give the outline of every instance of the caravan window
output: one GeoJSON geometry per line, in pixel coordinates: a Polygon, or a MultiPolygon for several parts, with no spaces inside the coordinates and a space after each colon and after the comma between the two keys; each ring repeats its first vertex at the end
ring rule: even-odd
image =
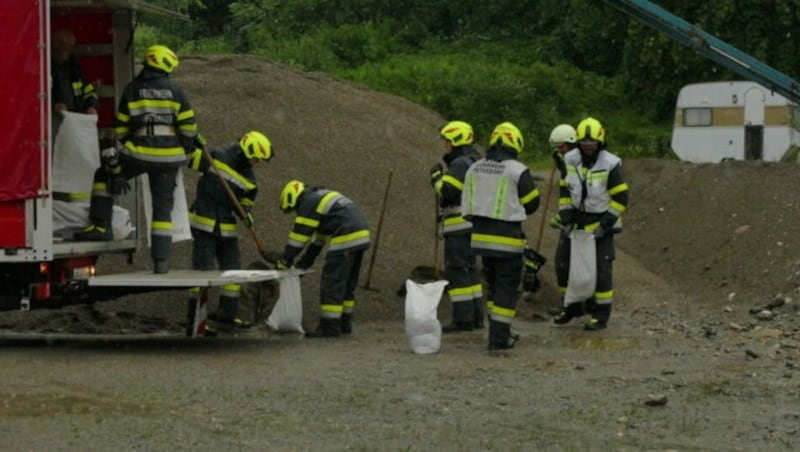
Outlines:
{"type": "Polygon", "coordinates": [[[796,130],[800,131],[800,106],[793,106],[791,109],[791,115],[792,113],[790,126],[796,130]]]}
{"type": "Polygon", "coordinates": [[[711,126],[712,124],[712,108],[685,108],[683,111],[683,125],[688,127],[711,126]]]}

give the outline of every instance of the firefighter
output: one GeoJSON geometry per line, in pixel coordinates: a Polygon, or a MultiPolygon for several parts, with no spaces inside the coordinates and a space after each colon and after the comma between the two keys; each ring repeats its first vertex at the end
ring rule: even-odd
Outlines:
{"type": "MultiPolygon", "coordinates": [[[[549,144],[553,150],[552,155],[554,162],[560,173],[560,183],[565,180],[567,170],[564,161],[564,156],[571,150],[577,148],[577,134],[574,128],[568,124],[560,124],[552,130],[549,140],[549,144]]],[[[559,292],[562,297],[562,305],[567,286],[569,267],[569,233],[561,227],[561,221],[558,213],[548,222],[551,227],[560,231],[559,239],[554,258],[556,275],[559,292]]],[[[554,314],[556,315],[560,314],[560,307],[554,314]]]]}
{"type": "Polygon", "coordinates": [[[523,137],[518,128],[509,121],[498,125],[491,134],[486,156],[471,166],[466,174],[462,196],[462,215],[473,224],[471,244],[474,253],[481,256],[487,287],[487,307],[489,311],[489,350],[511,349],[520,337],[511,333],[511,323],[516,313],[515,309],[523,266],[523,253],[526,243],[521,223],[539,207],[540,194],[528,169],[518,158],[523,149],[523,137]]]}
{"type": "Polygon", "coordinates": [[[296,217],[282,256],[275,266],[280,270],[292,267],[296,257],[305,249],[303,254],[293,267],[306,270],[312,266],[327,243],[328,248],[324,261],[320,286],[320,320],[317,329],[306,333],[306,337],[335,337],[352,332],[352,318],[355,305],[355,295],[363,254],[370,245],[370,234],[365,216],[356,204],[339,192],[324,188],[309,186],[298,180],[293,180],[285,185],[280,196],[280,208],[285,213],[296,212],[296,217]]]}
{"type": "MultiPolygon", "coordinates": [[[[93,85],[87,81],[78,58],[73,53],[76,43],[76,37],[70,30],[60,29],[53,33],[51,39],[51,109],[52,139],[53,147],[64,120],[64,114],[68,112],[97,116],[99,105],[98,96],[93,85]]],[[[67,192],[55,191],[52,196],[58,203],[54,204],[55,215],[59,217],[73,211],[74,207],[69,206],[61,203],[87,203],[90,197],[88,186],[86,191],[67,192]]],[[[54,162],[54,169],[64,168],[60,165],[61,159],[56,158],[54,162]]],[[[94,124],[91,131],[96,134],[94,124]]],[[[71,127],[77,127],[74,121],[71,127]]]]}
{"type": "Polygon", "coordinates": [[[473,145],[474,139],[473,128],[468,123],[461,121],[452,121],[441,127],[440,132],[445,152],[443,158],[445,166],[440,163],[435,164],[431,170],[431,183],[438,197],[439,202],[442,234],[444,238],[445,268],[444,278],[449,282],[447,291],[452,305],[453,322],[441,328],[444,333],[467,331],[483,327],[482,288],[470,242],[472,224],[461,216],[461,199],[464,177],[469,167],[482,157],[473,145]]]}
{"type": "Polygon", "coordinates": [[[177,173],[187,160],[186,154],[194,151],[194,144],[197,133],[195,115],[182,88],[170,79],[170,74],[179,64],[178,58],[167,46],[155,45],[147,49],[140,74],[126,86],[122,94],[115,120],[115,132],[118,142],[117,147],[104,150],[103,163],[95,173],[90,210],[91,224],[83,231],[75,236],[77,240],[90,241],[106,241],[114,239],[110,227],[112,215],[113,196],[127,192],[130,188],[128,180],[144,173],[148,174],[152,199],[151,254],[154,265],[154,273],[167,273],[172,239],[171,213],[173,206],[173,192],[177,173]]]}
{"type": "MultiPolygon", "coordinates": [[[[211,166],[203,148],[196,149],[190,156],[189,167],[202,173],[198,180],[195,200],[189,210],[189,218],[193,240],[192,265],[193,270],[211,270],[218,268],[222,270],[241,269],[237,226],[238,204],[245,216],[240,219],[248,229],[255,223],[252,212],[257,191],[257,182],[253,167],[263,161],[269,161],[273,155],[271,141],[259,131],[250,131],[242,136],[238,142],[222,149],[216,149],[209,152],[214,162],[214,170],[210,170],[211,166]],[[225,180],[236,201],[232,200],[221,179],[225,180]]],[[[218,324],[240,328],[250,328],[250,323],[238,317],[239,307],[240,284],[228,284],[222,286],[216,319],[218,324]]],[[[192,288],[189,302],[195,302],[200,292],[200,288],[192,288]]],[[[199,145],[204,146],[203,140],[199,140],[199,145]]]]}
{"type": "MultiPolygon", "coordinates": [[[[612,266],[615,257],[614,234],[621,231],[621,215],[625,212],[628,202],[628,186],[624,181],[621,159],[607,150],[605,130],[597,119],[588,116],[578,124],[577,131],[578,147],[567,152],[564,157],[566,173],[560,184],[559,217],[561,227],[567,231],[580,229],[592,232],[595,236],[596,258],[596,283],[594,296],[588,300],[574,302],[564,306],[562,312],[553,320],[557,324],[565,324],[574,318],[590,313],[592,318],[584,325],[585,330],[594,331],[606,328],[611,314],[613,301],[612,266]]],[[[570,253],[570,244],[568,239],[555,265],[568,275],[570,253]]]]}
{"type": "Polygon", "coordinates": [[[96,115],[99,104],[98,96],[93,85],[86,80],[78,59],[74,56],[73,51],[76,44],[76,36],[68,30],[59,30],[53,33],[51,49],[52,50],[51,67],[52,96],[53,112],[58,113],[66,111],[90,114],[96,115]]]}

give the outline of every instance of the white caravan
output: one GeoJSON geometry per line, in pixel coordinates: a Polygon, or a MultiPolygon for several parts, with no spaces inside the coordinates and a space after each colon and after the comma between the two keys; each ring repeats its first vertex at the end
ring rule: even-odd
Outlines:
{"type": "Polygon", "coordinates": [[[777,161],[796,161],[800,142],[800,131],[797,126],[800,119],[800,107],[778,94],[757,83],[749,81],[725,81],[686,85],[680,90],[677,101],[671,146],[676,155],[682,160],[698,163],[709,162],[719,162],[727,159],[777,161]]]}

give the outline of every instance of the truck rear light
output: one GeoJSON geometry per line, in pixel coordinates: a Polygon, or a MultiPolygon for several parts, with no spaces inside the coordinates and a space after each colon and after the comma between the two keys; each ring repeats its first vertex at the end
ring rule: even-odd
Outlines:
{"type": "Polygon", "coordinates": [[[72,275],[71,279],[81,279],[85,280],[95,276],[96,270],[95,266],[91,265],[86,266],[78,267],[71,269],[72,275]]]}

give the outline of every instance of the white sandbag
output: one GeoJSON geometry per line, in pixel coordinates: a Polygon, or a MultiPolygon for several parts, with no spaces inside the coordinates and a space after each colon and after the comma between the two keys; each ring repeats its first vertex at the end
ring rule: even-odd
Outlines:
{"type": "Polygon", "coordinates": [[[405,328],[411,350],[418,354],[430,354],[439,352],[441,345],[441,325],[437,317],[437,309],[445,287],[449,281],[441,280],[423,284],[419,284],[411,280],[406,280],[405,315],[405,328]]]}
{"type": "Polygon", "coordinates": [[[304,334],[304,330],[302,326],[302,315],[303,313],[300,280],[299,276],[289,276],[280,279],[279,284],[279,297],[271,313],[266,322],[271,329],[278,332],[295,332],[304,334]]]}
{"type": "MultiPolygon", "coordinates": [[[[89,200],[78,202],[70,202],[55,200],[53,202],[53,228],[55,236],[63,239],[72,240],[74,233],[82,230],[89,225],[89,214],[90,204],[89,200]]],[[[112,212],[112,232],[114,240],[121,240],[127,238],[135,229],[131,221],[130,213],[127,209],[114,204],[112,212]]]]}
{"type": "Polygon", "coordinates": [[[568,305],[575,302],[582,302],[594,296],[596,285],[597,274],[595,237],[593,233],[585,230],[573,230],[570,234],[571,246],[570,263],[567,290],[565,294],[564,304],[568,305]]]}
{"type": "Polygon", "coordinates": [[[53,150],[53,165],[52,169],[53,191],[65,193],[90,193],[95,170],[100,167],[99,145],[97,127],[97,116],[70,112],[63,112],[62,123],[55,138],[53,150]]]}
{"type": "MultiPolygon", "coordinates": [[[[172,243],[192,239],[188,215],[188,208],[182,174],[179,170],[176,177],[176,183],[173,195],[174,201],[171,217],[171,221],[173,226],[172,235],[172,243]]],[[[151,246],[151,237],[150,233],[152,213],[152,202],[147,174],[141,174],[143,200],[144,204],[145,217],[147,228],[146,232],[147,238],[147,247],[151,246]]]]}

